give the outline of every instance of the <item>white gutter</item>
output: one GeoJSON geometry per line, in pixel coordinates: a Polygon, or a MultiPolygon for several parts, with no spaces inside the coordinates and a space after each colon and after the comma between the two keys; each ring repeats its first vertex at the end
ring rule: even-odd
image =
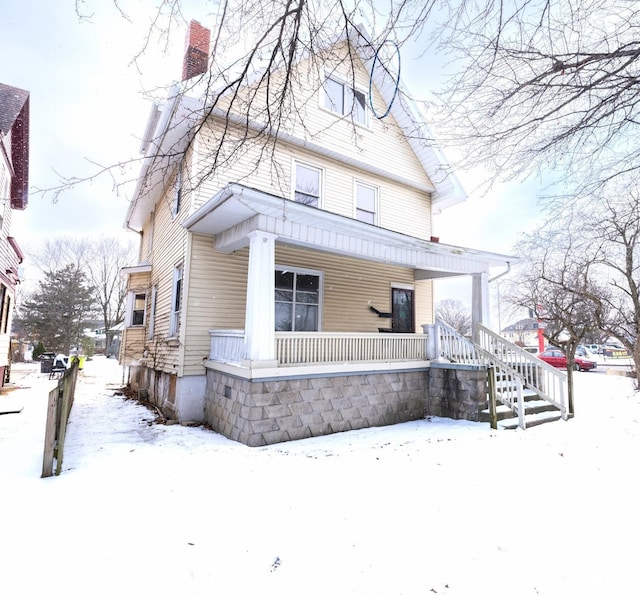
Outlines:
{"type": "Polygon", "coordinates": [[[134,193],[125,218],[125,228],[137,232],[141,231],[130,226],[130,220],[134,210],[139,201],[150,170],[157,158],[157,152],[161,147],[164,140],[168,132],[169,124],[175,113],[178,103],[178,99],[181,95],[178,89],[178,84],[174,83],[172,87],[156,129],[161,132],[148,144],[142,167],[134,193]]]}

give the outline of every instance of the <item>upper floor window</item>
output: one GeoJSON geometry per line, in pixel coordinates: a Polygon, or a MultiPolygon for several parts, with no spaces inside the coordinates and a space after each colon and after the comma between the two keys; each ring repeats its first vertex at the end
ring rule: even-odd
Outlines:
{"type": "Polygon", "coordinates": [[[321,191],[321,170],[317,168],[299,163],[296,163],[295,170],[295,200],[303,204],[316,207],[320,207],[321,191]]]}
{"type": "Polygon", "coordinates": [[[357,181],[355,185],[356,197],[356,219],[365,223],[376,224],[377,220],[378,188],[362,183],[357,181]]]}
{"type": "Polygon", "coordinates": [[[324,85],[324,107],[329,110],[342,115],[352,115],[354,121],[364,125],[368,124],[367,123],[366,97],[364,93],[332,77],[326,77],[324,85]]]}

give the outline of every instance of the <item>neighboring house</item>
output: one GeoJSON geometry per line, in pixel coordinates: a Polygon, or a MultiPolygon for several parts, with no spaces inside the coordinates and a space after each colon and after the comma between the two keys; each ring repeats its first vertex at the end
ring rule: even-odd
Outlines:
{"type": "Polygon", "coordinates": [[[538,350],[539,330],[539,324],[537,320],[533,318],[524,318],[502,329],[501,336],[510,341],[524,347],[538,350]]]}
{"type": "MultiPolygon", "coordinates": [[[[297,90],[298,110],[280,130],[270,155],[280,176],[271,176],[271,162],[249,143],[202,182],[197,172],[206,171],[223,129],[235,126],[220,111],[197,100],[193,81],[178,84],[162,107],[153,109],[143,142],[144,164],[124,224],[140,234],[140,262],[122,270],[128,277],[129,298],[120,354],[120,362],[129,367],[130,386],[141,390],[169,416],[179,420],[204,422],[218,432],[249,445],[260,445],[346,430],[423,418],[427,414],[477,420],[486,400],[486,369],[437,363],[441,353],[434,332],[433,279],[464,275],[472,277],[473,325],[487,321],[489,269],[506,266],[510,257],[439,243],[432,235],[432,213],[467,199],[439,150],[425,139],[432,138],[407,95],[399,94],[385,119],[376,119],[367,105],[372,52],[356,35],[337,43],[331,56],[346,52],[349,43],[360,61],[353,79],[345,64],[328,57],[323,74],[301,62],[297,69],[314,82],[297,90]]],[[[195,71],[183,73],[185,81],[207,69],[208,31],[192,21],[187,56],[205,57],[195,71]]],[[[372,88],[375,112],[384,114],[395,91],[374,77],[372,88]]]]}
{"type": "Polygon", "coordinates": [[[29,139],[29,92],[0,83],[0,381],[3,385],[9,378],[11,359],[10,332],[15,302],[16,285],[20,282],[19,266],[23,260],[23,254],[16,240],[11,233],[12,210],[24,210],[28,203],[29,139]]]}

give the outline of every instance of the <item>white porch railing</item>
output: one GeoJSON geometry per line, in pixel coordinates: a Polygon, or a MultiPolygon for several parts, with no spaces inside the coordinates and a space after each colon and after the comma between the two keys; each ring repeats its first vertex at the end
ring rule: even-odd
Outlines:
{"type": "MultiPolygon", "coordinates": [[[[415,361],[427,359],[427,348],[428,334],[384,333],[365,333],[275,332],[276,358],[279,366],[287,366],[332,363],[415,361]]],[[[211,339],[210,360],[238,364],[245,358],[244,330],[211,330],[210,335],[211,339]]]]}
{"type": "Polygon", "coordinates": [[[427,360],[427,334],[387,333],[302,333],[276,332],[276,355],[278,362],[282,365],[315,364],[322,363],[353,362],[427,360]]]}
{"type": "Polygon", "coordinates": [[[244,343],[245,335],[244,330],[210,330],[210,352],[209,359],[226,363],[239,364],[245,357],[245,348],[244,343]]]}

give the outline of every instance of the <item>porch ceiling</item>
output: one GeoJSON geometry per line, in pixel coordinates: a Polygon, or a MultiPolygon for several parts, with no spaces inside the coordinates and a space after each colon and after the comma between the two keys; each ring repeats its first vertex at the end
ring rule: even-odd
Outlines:
{"type": "Polygon", "coordinates": [[[509,256],[432,242],[384,229],[237,184],[230,184],[221,190],[187,219],[183,225],[191,232],[215,236],[215,249],[229,253],[249,245],[249,233],[258,230],[278,235],[277,241],[312,249],[415,269],[415,279],[427,279],[486,272],[492,267],[503,266],[518,259],[509,256]]]}

